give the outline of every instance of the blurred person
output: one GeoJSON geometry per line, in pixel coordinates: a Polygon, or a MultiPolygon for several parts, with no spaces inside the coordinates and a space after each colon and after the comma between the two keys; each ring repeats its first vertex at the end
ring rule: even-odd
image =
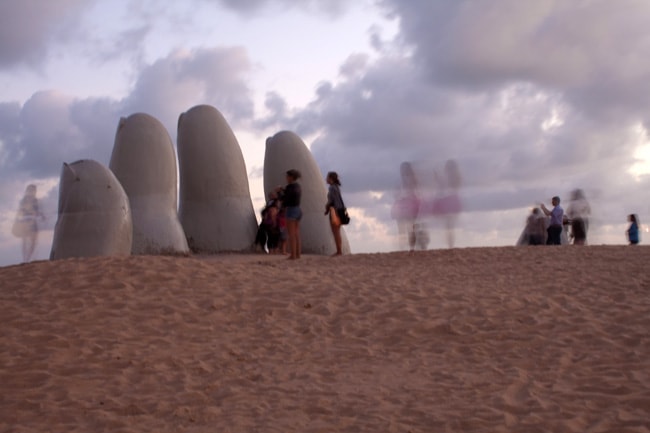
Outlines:
{"type": "Polygon", "coordinates": [[[446,231],[447,244],[449,248],[454,248],[455,238],[454,232],[458,216],[462,209],[462,207],[458,192],[461,184],[461,177],[458,165],[455,160],[449,160],[445,162],[444,171],[444,175],[440,176],[437,171],[434,171],[434,180],[437,187],[437,192],[432,204],[431,211],[433,215],[443,219],[446,231]]]}
{"type": "Polygon", "coordinates": [[[268,201],[260,212],[261,218],[256,234],[255,243],[255,251],[264,253],[267,250],[265,249],[267,242],[267,233],[264,226],[266,217],[267,207],[268,201]]]}
{"type": "Polygon", "coordinates": [[[37,190],[36,185],[30,183],[26,188],[23,198],[20,200],[18,210],[14,224],[12,228],[12,234],[17,237],[22,239],[22,250],[23,262],[30,262],[33,256],[36,247],[38,235],[38,219],[44,220],[44,215],[40,212],[38,202],[36,195],[37,190]]]}
{"type": "Polygon", "coordinates": [[[628,240],[630,245],[636,245],[640,242],[639,233],[639,225],[638,218],[636,214],[630,214],[627,219],[630,224],[629,228],[626,232],[628,240]]]}
{"type": "Polygon", "coordinates": [[[575,189],[571,194],[571,199],[566,212],[569,222],[571,230],[571,236],[575,245],[586,245],[587,234],[589,223],[589,218],[591,211],[589,204],[586,199],[584,193],[581,189],[575,189]]]}
{"type": "Polygon", "coordinates": [[[279,210],[277,218],[279,233],[278,247],[277,250],[280,254],[284,254],[284,255],[288,254],[287,249],[287,243],[288,235],[286,219],[285,213],[285,209],[281,206],[279,210]]]}
{"type": "Polygon", "coordinates": [[[260,224],[258,232],[258,242],[263,252],[265,247],[269,254],[277,252],[280,236],[278,218],[280,203],[277,190],[274,190],[269,193],[269,198],[261,213],[262,218],[260,224]]]}
{"type": "Polygon", "coordinates": [[[339,215],[339,211],[346,209],[341,195],[340,188],[341,185],[338,174],[332,171],[326,175],[326,182],[328,185],[327,202],[325,205],[325,215],[329,214],[330,224],[334,239],[336,248],[336,252],[332,256],[338,256],[342,255],[341,221],[339,215]]]}
{"type": "Polygon", "coordinates": [[[427,250],[430,242],[430,238],[429,233],[425,224],[423,223],[416,223],[415,226],[416,242],[416,246],[421,250],[427,250]]]}
{"type": "Polygon", "coordinates": [[[527,238],[527,245],[544,245],[546,242],[546,219],[539,208],[535,206],[527,219],[525,231],[527,238]]]}
{"type": "Polygon", "coordinates": [[[300,207],[302,193],[300,184],[296,181],[302,176],[299,170],[291,169],[286,172],[287,184],[284,189],[284,193],[282,197],[282,207],[286,221],[288,238],[289,251],[289,255],[288,259],[295,260],[301,258],[300,221],[302,217],[302,211],[300,207]]]}
{"type": "Polygon", "coordinates": [[[547,235],[548,233],[546,244],[549,245],[561,245],[561,237],[563,229],[564,215],[564,211],[560,205],[560,197],[555,195],[552,199],[553,208],[550,211],[543,203],[539,204],[541,209],[545,215],[550,216],[550,224],[547,230],[547,235]]]}
{"type": "Polygon", "coordinates": [[[285,210],[282,204],[284,193],[284,188],[281,186],[277,186],[274,191],[277,197],[278,211],[277,216],[278,238],[278,243],[276,251],[281,254],[287,254],[287,238],[288,238],[286,221],[285,210]]]}
{"type": "Polygon", "coordinates": [[[420,206],[420,200],[417,189],[417,181],[414,170],[410,162],[402,162],[400,166],[400,171],[401,183],[396,200],[393,205],[391,211],[392,218],[396,220],[400,239],[406,238],[410,253],[414,251],[416,242],[416,234],[417,222],[420,206]]]}

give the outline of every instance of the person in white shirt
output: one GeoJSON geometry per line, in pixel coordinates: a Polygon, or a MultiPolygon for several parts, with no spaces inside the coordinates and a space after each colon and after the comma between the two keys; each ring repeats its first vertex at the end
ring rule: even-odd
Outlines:
{"type": "Polygon", "coordinates": [[[561,237],[563,226],[564,211],[562,207],[560,207],[560,198],[555,195],[552,199],[553,210],[550,210],[541,202],[540,207],[545,214],[550,217],[550,224],[547,230],[548,235],[546,245],[561,245],[561,237]]]}

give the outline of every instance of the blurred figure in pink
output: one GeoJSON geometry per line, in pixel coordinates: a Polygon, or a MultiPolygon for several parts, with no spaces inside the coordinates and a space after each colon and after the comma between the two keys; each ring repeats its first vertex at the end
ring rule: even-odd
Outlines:
{"type": "Polygon", "coordinates": [[[14,224],[12,228],[12,234],[17,237],[22,239],[22,250],[23,262],[30,262],[33,256],[37,242],[38,232],[38,219],[44,220],[44,215],[40,212],[36,195],[37,190],[36,185],[31,184],[26,187],[25,193],[19,204],[18,210],[14,224]]]}
{"type": "Polygon", "coordinates": [[[454,230],[457,222],[458,216],[462,209],[462,207],[458,192],[462,181],[458,165],[455,160],[449,160],[445,163],[444,170],[444,175],[440,176],[436,170],[434,173],[434,179],[437,191],[431,206],[431,211],[434,216],[442,219],[445,225],[448,248],[453,248],[455,241],[454,230]]]}
{"type": "Polygon", "coordinates": [[[410,162],[402,162],[400,169],[401,183],[396,200],[392,207],[391,214],[392,218],[396,220],[400,239],[406,238],[408,245],[409,251],[413,252],[415,248],[416,242],[417,219],[419,214],[420,202],[417,189],[418,185],[415,172],[410,162]]]}

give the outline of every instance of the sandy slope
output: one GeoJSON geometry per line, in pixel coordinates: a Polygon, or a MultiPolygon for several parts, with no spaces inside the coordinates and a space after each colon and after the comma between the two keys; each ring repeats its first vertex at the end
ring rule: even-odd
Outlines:
{"type": "Polygon", "coordinates": [[[149,257],[80,259],[38,263],[0,268],[0,431],[122,432],[650,432],[650,247],[590,247],[462,248],[428,252],[355,255],[341,258],[307,257],[295,262],[277,256],[149,257]]]}

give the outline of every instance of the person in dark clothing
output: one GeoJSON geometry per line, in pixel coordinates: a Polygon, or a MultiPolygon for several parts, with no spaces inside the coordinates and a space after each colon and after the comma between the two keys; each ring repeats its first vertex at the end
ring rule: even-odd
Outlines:
{"type": "Polygon", "coordinates": [[[269,254],[277,252],[280,236],[279,218],[278,218],[281,201],[279,200],[277,190],[274,190],[269,193],[269,199],[261,212],[261,221],[259,225],[256,240],[257,249],[263,252],[267,249],[269,254]]]}
{"type": "Polygon", "coordinates": [[[39,209],[38,201],[36,197],[37,185],[31,184],[27,186],[24,197],[21,199],[16,219],[12,228],[12,233],[17,237],[22,239],[22,246],[23,262],[27,263],[31,261],[36,247],[38,234],[38,228],[37,219],[45,220],[44,216],[39,209]]]}
{"type": "Polygon", "coordinates": [[[563,228],[564,216],[564,212],[560,204],[560,198],[556,196],[552,198],[552,203],[553,207],[552,210],[547,209],[543,202],[540,206],[541,210],[548,216],[550,217],[550,224],[547,230],[548,235],[546,245],[561,245],[561,236],[563,228]]]}
{"type": "Polygon", "coordinates": [[[626,233],[630,245],[637,245],[639,242],[639,227],[638,218],[636,214],[631,214],[627,216],[630,223],[630,225],[626,233]]]}
{"type": "Polygon", "coordinates": [[[340,220],[337,211],[345,208],[340,191],[341,184],[337,172],[328,172],[326,179],[326,183],[329,185],[327,197],[327,202],[325,206],[325,215],[329,215],[331,229],[334,237],[336,248],[336,252],[334,256],[342,255],[341,221],[340,220]]]}
{"type": "Polygon", "coordinates": [[[286,172],[287,185],[286,185],[282,199],[282,204],[286,221],[288,236],[289,252],[290,254],[288,258],[293,260],[301,258],[301,249],[300,228],[299,224],[302,217],[302,211],[300,207],[301,197],[301,187],[297,180],[302,176],[298,170],[292,169],[286,172]]]}
{"type": "Polygon", "coordinates": [[[536,207],[532,211],[527,220],[526,227],[526,233],[528,237],[528,245],[544,245],[546,241],[546,225],[545,220],[540,209],[536,207]]]}

